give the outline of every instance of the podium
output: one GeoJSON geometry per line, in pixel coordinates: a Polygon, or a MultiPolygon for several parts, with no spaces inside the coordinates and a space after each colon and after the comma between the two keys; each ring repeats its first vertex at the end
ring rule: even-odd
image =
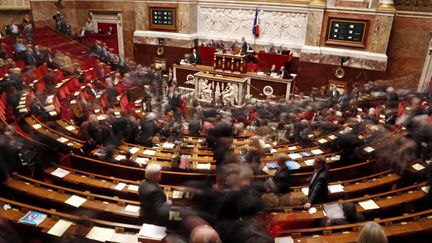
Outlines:
{"type": "Polygon", "coordinates": [[[228,102],[234,105],[239,105],[243,104],[244,97],[250,93],[249,87],[250,85],[250,79],[248,78],[230,76],[226,75],[222,75],[214,74],[203,72],[199,72],[194,75],[195,87],[195,98],[201,101],[209,103],[216,97],[220,97],[225,103],[228,102]]]}
{"type": "Polygon", "coordinates": [[[224,71],[233,72],[246,73],[246,66],[247,64],[245,59],[245,55],[233,54],[218,53],[214,53],[214,63],[213,65],[215,70],[220,70],[224,71]]]}

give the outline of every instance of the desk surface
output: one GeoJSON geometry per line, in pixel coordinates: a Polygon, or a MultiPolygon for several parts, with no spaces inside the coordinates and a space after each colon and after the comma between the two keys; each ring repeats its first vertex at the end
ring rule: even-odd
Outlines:
{"type": "Polygon", "coordinates": [[[218,74],[225,75],[227,75],[239,77],[256,79],[260,80],[264,80],[273,82],[286,83],[292,83],[294,79],[289,79],[275,78],[268,76],[262,76],[257,74],[257,72],[235,73],[231,73],[222,71],[214,70],[213,66],[197,65],[191,65],[187,64],[185,65],[173,64],[173,69],[178,68],[186,70],[197,71],[197,72],[201,71],[218,74]]]}

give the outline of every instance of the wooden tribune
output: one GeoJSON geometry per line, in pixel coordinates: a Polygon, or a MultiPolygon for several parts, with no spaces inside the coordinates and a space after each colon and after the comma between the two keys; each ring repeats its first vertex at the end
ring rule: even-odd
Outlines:
{"type": "Polygon", "coordinates": [[[246,62],[245,55],[233,54],[215,53],[214,56],[214,69],[217,70],[219,69],[225,71],[237,72],[242,73],[246,73],[246,62]]]}

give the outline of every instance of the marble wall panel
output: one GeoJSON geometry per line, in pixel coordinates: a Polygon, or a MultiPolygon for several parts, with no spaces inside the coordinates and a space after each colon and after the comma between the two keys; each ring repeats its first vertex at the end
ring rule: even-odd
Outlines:
{"type": "Polygon", "coordinates": [[[396,16],[393,25],[387,53],[389,58],[388,69],[387,74],[388,72],[389,77],[394,78],[407,77],[407,81],[406,85],[416,89],[421,75],[429,43],[431,37],[430,34],[432,31],[432,16],[414,17],[416,16],[396,16]]]}

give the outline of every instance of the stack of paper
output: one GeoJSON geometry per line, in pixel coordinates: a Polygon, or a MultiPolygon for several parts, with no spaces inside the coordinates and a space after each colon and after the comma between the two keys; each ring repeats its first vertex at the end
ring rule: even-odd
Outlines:
{"type": "Polygon", "coordinates": [[[173,149],[175,145],[176,144],[165,142],[167,143],[164,143],[162,147],[164,148],[162,149],[173,149]]]}
{"type": "Polygon", "coordinates": [[[156,153],[157,152],[153,150],[149,150],[147,149],[145,150],[144,150],[143,154],[148,155],[155,155],[156,153]]]}
{"type": "Polygon", "coordinates": [[[148,163],[149,159],[147,158],[140,157],[136,157],[135,160],[135,162],[141,165],[146,165],[148,163]]]}
{"type": "Polygon", "coordinates": [[[73,222],[61,219],[48,231],[48,234],[54,235],[60,237],[61,237],[66,230],[73,224],[73,222]]]}
{"type": "Polygon", "coordinates": [[[412,168],[413,168],[417,171],[423,170],[425,167],[418,163],[414,164],[413,163],[412,168]]]}
{"type": "Polygon", "coordinates": [[[134,147],[132,148],[128,151],[132,154],[134,154],[138,152],[139,150],[139,148],[138,147],[134,147]]]}
{"type": "Polygon", "coordinates": [[[114,188],[114,189],[119,190],[123,190],[126,186],[128,184],[124,183],[118,183],[114,188]]]}
{"type": "Polygon", "coordinates": [[[291,150],[295,150],[298,148],[295,146],[290,146],[292,147],[288,147],[288,150],[293,151],[291,150]]]}
{"type": "Polygon", "coordinates": [[[42,126],[39,124],[34,124],[32,127],[35,129],[40,129],[42,126]]]}
{"type": "Polygon", "coordinates": [[[128,190],[133,191],[134,191],[138,192],[138,188],[139,189],[137,185],[128,185],[128,190]]]}
{"type": "Polygon", "coordinates": [[[211,164],[209,163],[198,163],[196,167],[198,169],[210,170],[211,168],[211,164]]]}
{"type": "Polygon", "coordinates": [[[87,201],[86,199],[75,195],[72,195],[70,198],[65,201],[65,203],[78,208],[79,207],[85,202],[87,201]]]}
{"type": "Polygon", "coordinates": [[[336,184],[334,185],[329,185],[328,188],[329,192],[332,193],[343,192],[344,190],[344,186],[340,184],[336,184]]]}
{"type": "Polygon", "coordinates": [[[319,139],[318,142],[322,144],[327,143],[325,142],[329,142],[325,139],[319,139]]]}
{"type": "Polygon", "coordinates": [[[51,173],[51,175],[53,175],[57,177],[62,178],[68,174],[71,173],[67,170],[63,169],[59,167],[60,168],[58,168],[51,173]]]}
{"type": "Polygon", "coordinates": [[[51,116],[56,116],[57,114],[58,113],[54,110],[52,111],[50,111],[49,114],[51,116]]]}
{"type": "Polygon", "coordinates": [[[117,155],[115,158],[115,160],[120,161],[126,159],[126,156],[124,155],[117,155]]]}
{"type": "Polygon", "coordinates": [[[375,149],[373,147],[367,146],[369,147],[365,147],[364,150],[365,151],[368,153],[370,153],[374,151],[375,149]]]}
{"type": "Polygon", "coordinates": [[[304,193],[303,194],[307,196],[309,192],[309,188],[307,187],[303,188],[300,190],[304,193]]]}
{"type": "Polygon", "coordinates": [[[172,198],[175,199],[181,199],[183,196],[184,192],[183,191],[179,191],[175,190],[173,192],[172,198]]]}
{"type": "Polygon", "coordinates": [[[302,157],[299,153],[295,153],[293,154],[288,154],[289,157],[294,160],[297,159],[303,158],[302,157]]]}
{"type": "Polygon", "coordinates": [[[151,239],[155,240],[159,240],[159,241],[166,237],[166,227],[156,226],[158,225],[146,224],[144,223],[142,226],[141,230],[139,231],[138,236],[140,238],[151,239]]]}
{"type": "Polygon", "coordinates": [[[375,200],[370,199],[370,200],[359,202],[359,204],[362,208],[366,210],[379,209],[379,206],[373,201],[375,200]]]}
{"type": "Polygon", "coordinates": [[[287,236],[285,237],[277,237],[274,239],[275,243],[294,243],[294,242],[291,236],[287,236]]]}
{"type": "Polygon", "coordinates": [[[311,150],[311,153],[315,154],[313,155],[318,155],[323,153],[324,152],[320,149],[313,149],[315,150],[311,150]]]}
{"type": "Polygon", "coordinates": [[[324,204],[323,207],[326,215],[330,218],[336,219],[337,218],[344,218],[344,213],[339,203],[332,203],[328,204],[324,204]]]}
{"type": "Polygon", "coordinates": [[[115,230],[113,229],[95,226],[91,229],[91,230],[86,236],[86,238],[102,242],[105,242],[111,240],[115,233],[115,230]]]}
{"type": "Polygon", "coordinates": [[[305,160],[304,163],[309,166],[312,166],[314,163],[314,159],[307,159],[309,160],[305,160]]]}
{"type": "Polygon", "coordinates": [[[330,135],[328,138],[332,140],[336,139],[337,137],[334,135],[330,135]]]}
{"type": "Polygon", "coordinates": [[[127,205],[124,210],[129,212],[133,212],[135,213],[139,212],[140,208],[139,206],[131,205],[127,205]]]}
{"type": "Polygon", "coordinates": [[[56,140],[59,142],[64,143],[68,141],[68,139],[63,137],[61,137],[56,140]]]}
{"type": "Polygon", "coordinates": [[[65,127],[66,129],[66,130],[70,131],[75,130],[75,127],[71,125],[69,125],[65,127]]]}

